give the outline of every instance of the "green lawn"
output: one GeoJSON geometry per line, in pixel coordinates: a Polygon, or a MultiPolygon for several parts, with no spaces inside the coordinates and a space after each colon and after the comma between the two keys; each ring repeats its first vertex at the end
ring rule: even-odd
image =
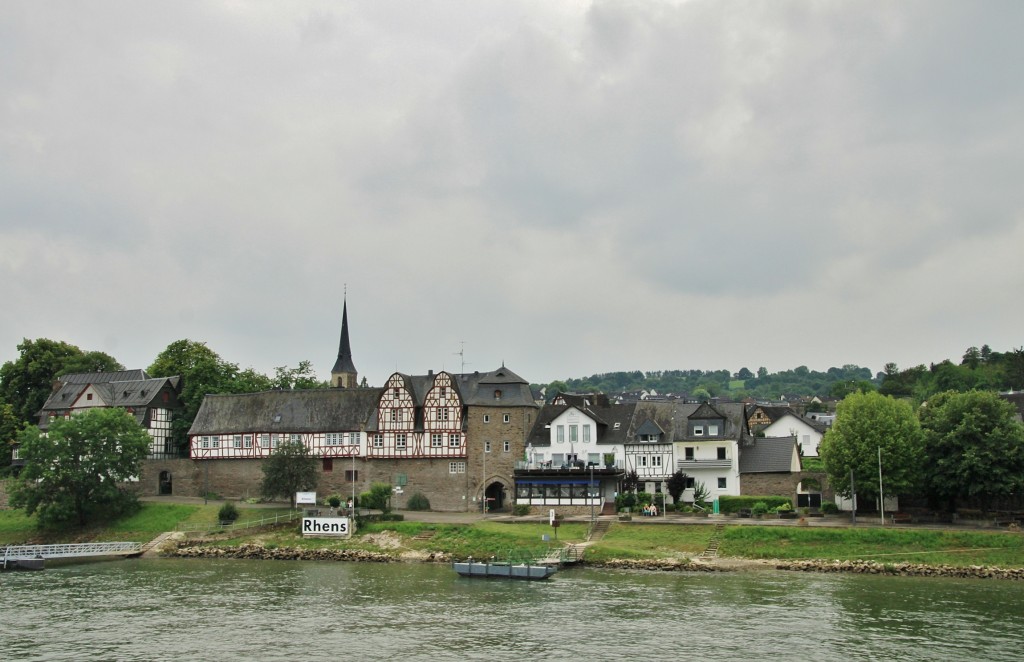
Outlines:
{"type": "Polygon", "coordinates": [[[714,530],[713,525],[655,525],[614,523],[602,539],[587,549],[586,560],[594,562],[602,562],[614,559],[636,559],[693,558],[705,550],[714,530]]]}
{"type": "Polygon", "coordinates": [[[1024,535],[1005,532],[880,529],[732,526],[725,529],[719,551],[720,555],[750,558],[868,560],[886,563],[904,562],[957,565],[988,565],[1004,567],[1024,567],[1024,535]]]}

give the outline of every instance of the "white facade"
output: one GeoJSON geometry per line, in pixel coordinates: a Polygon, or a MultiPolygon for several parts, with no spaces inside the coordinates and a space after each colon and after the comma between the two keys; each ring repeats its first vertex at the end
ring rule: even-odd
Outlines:
{"type": "Polygon", "coordinates": [[[569,408],[551,422],[549,428],[550,448],[539,449],[535,461],[549,463],[555,467],[581,462],[585,465],[592,463],[596,466],[604,465],[604,454],[612,451],[597,446],[597,425],[594,420],[576,408],[569,408]]]}
{"type": "MultiPolygon", "coordinates": [[[[732,439],[723,438],[696,441],[692,439],[675,443],[675,470],[681,470],[696,483],[703,483],[708,492],[707,500],[712,501],[720,496],[736,496],[740,494],[739,457],[737,442],[732,439]]],[[[694,498],[694,488],[687,488],[683,494],[683,501],[692,502],[694,498]]]]}
{"type": "Polygon", "coordinates": [[[807,457],[817,457],[819,446],[823,437],[823,433],[816,429],[807,422],[792,414],[786,414],[763,429],[764,436],[774,438],[791,436],[796,437],[803,455],[807,457]]]}

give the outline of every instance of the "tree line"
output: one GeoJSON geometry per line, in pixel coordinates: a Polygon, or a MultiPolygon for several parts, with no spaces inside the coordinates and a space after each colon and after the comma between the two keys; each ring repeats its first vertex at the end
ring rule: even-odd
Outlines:
{"type": "Polygon", "coordinates": [[[840,398],[852,390],[876,389],[884,374],[872,375],[870,369],[850,364],[840,367],[831,367],[824,371],[812,370],[803,365],[792,369],[771,373],[762,365],[755,373],[745,366],[734,373],[726,369],[714,370],[688,370],[626,371],[595,374],[588,377],[557,380],[545,385],[548,397],[560,392],[593,393],[628,393],[644,391],[688,396],[699,400],[725,396],[737,400],[751,397],[776,401],[783,396],[824,396],[840,398]]]}
{"type": "Polygon", "coordinates": [[[875,500],[881,495],[924,496],[931,508],[952,512],[964,504],[987,511],[1002,500],[1018,501],[1024,492],[1024,425],[1017,420],[1015,407],[993,391],[972,390],[935,393],[925,402],[915,406],[906,400],[875,392],[852,393],[838,404],[834,424],[826,433],[818,450],[831,484],[837,493],[849,496],[854,490],[859,497],[875,500]]]}
{"type": "MultiPolygon", "coordinates": [[[[202,342],[184,339],[170,343],[145,370],[152,377],[180,376],[182,380],[181,400],[184,408],[172,419],[172,436],[180,448],[185,447],[187,433],[206,394],[231,394],[256,392],[275,389],[304,389],[329,387],[329,382],[317,378],[309,361],[303,360],[294,368],[286,366],[276,367],[273,375],[262,374],[250,368],[242,369],[237,364],[226,360],[202,342]]],[[[123,371],[126,367],[112,356],[103,352],[83,350],[69,342],[41,339],[25,339],[18,345],[19,357],[0,366],[0,448],[8,449],[22,429],[38,423],[38,415],[52,391],[54,383],[62,376],[77,373],[123,371]]],[[[0,473],[7,470],[8,462],[0,462],[0,473]]]]}

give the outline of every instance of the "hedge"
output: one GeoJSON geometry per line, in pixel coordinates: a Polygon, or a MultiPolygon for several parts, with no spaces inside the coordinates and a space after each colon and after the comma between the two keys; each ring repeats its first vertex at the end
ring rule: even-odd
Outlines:
{"type": "Polygon", "coordinates": [[[735,513],[742,509],[751,509],[753,505],[759,502],[764,502],[771,511],[782,504],[792,505],[792,499],[784,496],[726,496],[719,496],[719,508],[721,513],[735,513]]]}

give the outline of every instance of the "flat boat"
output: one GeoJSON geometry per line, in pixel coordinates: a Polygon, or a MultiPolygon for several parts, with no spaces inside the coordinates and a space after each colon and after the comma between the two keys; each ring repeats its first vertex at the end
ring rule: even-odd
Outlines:
{"type": "Polygon", "coordinates": [[[550,577],[558,570],[557,566],[551,565],[542,565],[531,563],[519,563],[503,561],[475,561],[470,559],[463,562],[453,562],[452,567],[460,576],[467,577],[497,578],[535,580],[542,580],[550,577]]]}

